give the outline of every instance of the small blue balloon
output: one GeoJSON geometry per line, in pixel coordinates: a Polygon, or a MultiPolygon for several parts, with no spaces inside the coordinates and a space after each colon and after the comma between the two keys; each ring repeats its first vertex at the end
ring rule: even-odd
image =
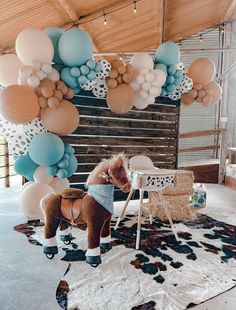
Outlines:
{"type": "Polygon", "coordinates": [[[72,76],[70,71],[72,70],[68,67],[65,67],[61,72],[61,80],[64,81],[67,86],[71,88],[75,88],[78,84],[77,78],[76,78],[72,76]]]}
{"type": "Polygon", "coordinates": [[[71,155],[69,159],[69,164],[67,168],[66,167],[67,173],[67,177],[69,177],[73,175],[77,170],[78,162],[76,157],[74,156],[76,155],[71,155]]]}
{"type": "Polygon", "coordinates": [[[76,28],[72,28],[72,29],[65,31],[62,35],[59,41],[58,48],[60,57],[64,63],[68,66],[72,67],[76,66],[80,66],[86,63],[87,60],[92,58],[92,54],[93,46],[92,41],[88,33],[80,29],[76,28]]]}
{"type": "Polygon", "coordinates": [[[178,45],[172,42],[164,42],[156,51],[155,56],[155,60],[160,63],[162,63],[168,66],[169,65],[175,65],[178,63],[180,56],[180,51],[178,45]]]}
{"type": "Polygon", "coordinates": [[[162,87],[162,90],[160,96],[166,96],[167,94],[166,90],[162,87]]]}
{"type": "Polygon", "coordinates": [[[59,71],[60,73],[65,66],[63,65],[65,64],[63,64],[56,63],[52,65],[52,67],[59,71]]]}
{"type": "Polygon", "coordinates": [[[96,63],[93,59],[89,59],[86,63],[86,64],[90,69],[94,69],[96,65],[96,63]]]}
{"type": "Polygon", "coordinates": [[[69,164],[69,160],[62,159],[58,164],[57,163],[58,168],[67,168],[69,164]]]}
{"type": "Polygon", "coordinates": [[[53,62],[57,64],[63,64],[63,63],[59,55],[58,46],[59,41],[63,33],[63,30],[61,28],[55,27],[51,27],[44,29],[44,32],[48,35],[52,42],[54,49],[54,51],[53,62]]]}
{"type": "Polygon", "coordinates": [[[29,181],[34,181],[33,173],[25,176],[24,177],[29,181]]]}
{"type": "Polygon", "coordinates": [[[167,75],[167,66],[164,64],[159,63],[155,64],[155,69],[159,69],[166,73],[167,75]]]}
{"type": "Polygon", "coordinates": [[[89,72],[90,70],[88,66],[87,65],[83,65],[80,67],[81,75],[85,75],[86,76],[89,72]]]}
{"type": "Polygon", "coordinates": [[[48,166],[47,170],[49,175],[51,176],[55,176],[56,173],[58,169],[56,165],[50,165],[52,166],[48,166]]]}
{"type": "MultiPolygon", "coordinates": [[[[65,153],[64,152],[63,159],[64,159],[68,160],[69,158],[69,154],[65,153]]],[[[65,144],[65,146],[66,146],[66,145],[65,144]]]]}
{"type": "Polygon", "coordinates": [[[72,88],[75,96],[76,95],[81,91],[81,89],[79,85],[77,86],[73,88],[72,88]]]}
{"type": "Polygon", "coordinates": [[[91,80],[95,80],[96,79],[96,75],[95,71],[91,70],[87,76],[88,79],[91,80]]]}
{"type": "Polygon", "coordinates": [[[174,84],[177,86],[181,83],[182,79],[182,77],[177,77],[176,79],[175,77],[174,84]]]}
{"type": "Polygon", "coordinates": [[[175,80],[175,77],[172,75],[168,75],[167,80],[167,84],[173,84],[175,80]]]}
{"type": "Polygon", "coordinates": [[[183,71],[178,69],[177,68],[175,75],[175,77],[183,77],[183,71]]]}
{"type": "Polygon", "coordinates": [[[29,155],[30,157],[36,164],[44,166],[50,166],[55,164],[59,162],[63,156],[64,154],[64,144],[61,138],[60,138],[56,135],[52,133],[46,132],[34,136],[29,145],[29,155]]]}
{"type": "Polygon", "coordinates": [[[168,65],[168,69],[167,72],[168,70],[168,75],[174,75],[176,73],[176,69],[175,65],[170,65],[169,67],[168,65]]]}
{"type": "Polygon", "coordinates": [[[16,173],[23,176],[29,175],[33,175],[38,165],[32,161],[28,154],[25,155],[20,157],[19,157],[16,159],[13,166],[16,173]]]}
{"type": "Polygon", "coordinates": [[[68,177],[67,170],[63,169],[58,169],[57,173],[56,174],[57,177],[61,179],[67,178],[68,177]]]}
{"type": "Polygon", "coordinates": [[[74,148],[70,145],[69,144],[65,144],[65,154],[68,154],[70,156],[74,154],[75,152],[74,148]]]}
{"type": "Polygon", "coordinates": [[[77,67],[73,67],[72,69],[71,67],[70,73],[73,77],[78,78],[81,74],[80,69],[77,67]]]}
{"type": "Polygon", "coordinates": [[[167,84],[166,89],[167,93],[169,93],[169,94],[173,92],[174,91],[176,87],[175,84],[167,84]]]}
{"type": "Polygon", "coordinates": [[[86,76],[82,75],[78,78],[78,83],[82,85],[86,83],[88,80],[86,76]]]}
{"type": "Polygon", "coordinates": [[[96,63],[94,70],[96,73],[99,73],[102,69],[101,65],[98,63],[96,63]]]}

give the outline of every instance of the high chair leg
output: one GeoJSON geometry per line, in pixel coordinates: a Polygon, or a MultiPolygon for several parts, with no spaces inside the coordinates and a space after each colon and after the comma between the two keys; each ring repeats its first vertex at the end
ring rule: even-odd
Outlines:
{"type": "Polygon", "coordinates": [[[137,229],[136,242],[136,250],[140,249],[139,248],[140,242],[141,224],[142,212],[143,201],[144,191],[142,190],[140,190],[140,202],[139,206],[138,219],[137,229]]]}
{"type": "Polygon", "coordinates": [[[122,218],[123,218],[125,211],[128,206],[129,202],[131,199],[132,195],[134,191],[134,190],[132,187],[131,189],[128,196],[124,206],[120,215],[118,219],[114,228],[115,231],[118,227],[122,218]]]}

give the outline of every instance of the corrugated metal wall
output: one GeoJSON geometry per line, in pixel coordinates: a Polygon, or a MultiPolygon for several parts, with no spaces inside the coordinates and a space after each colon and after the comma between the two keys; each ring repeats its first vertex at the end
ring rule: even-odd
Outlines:
{"type": "MultiPolygon", "coordinates": [[[[215,63],[217,75],[221,73],[221,64],[222,52],[216,49],[222,48],[222,32],[218,29],[210,29],[203,32],[201,37],[199,34],[181,42],[181,60],[187,68],[195,60],[201,57],[207,57],[215,63]]],[[[216,129],[218,125],[218,116],[219,106],[205,107],[199,104],[195,103],[189,107],[185,107],[181,106],[180,117],[180,133],[202,130],[216,129]]],[[[179,153],[179,166],[183,166],[190,162],[201,159],[207,159],[216,157],[213,150],[202,151],[189,153],[179,153]]],[[[179,144],[179,148],[184,148],[198,146],[214,145],[215,141],[213,136],[208,136],[206,137],[200,137],[192,139],[180,139],[179,144]]]]}

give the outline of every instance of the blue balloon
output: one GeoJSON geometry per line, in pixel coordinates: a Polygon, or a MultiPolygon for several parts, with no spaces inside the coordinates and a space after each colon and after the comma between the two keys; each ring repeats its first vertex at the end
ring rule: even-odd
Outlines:
{"type": "Polygon", "coordinates": [[[159,63],[158,63],[156,64],[155,65],[155,69],[160,69],[161,70],[167,74],[167,66],[163,64],[159,63]]]}
{"type": "Polygon", "coordinates": [[[166,89],[167,93],[172,93],[175,89],[176,88],[175,84],[167,84],[166,89]]]}
{"type": "Polygon", "coordinates": [[[166,90],[163,88],[162,89],[160,96],[166,96],[167,94],[166,90]]]}
{"type": "Polygon", "coordinates": [[[16,173],[23,176],[29,175],[33,175],[38,165],[32,161],[28,154],[25,155],[20,157],[19,157],[16,159],[13,166],[16,173]]]}
{"type": "Polygon", "coordinates": [[[30,175],[26,175],[25,178],[29,181],[34,181],[34,179],[33,174],[28,174],[30,175]]]}
{"type": "Polygon", "coordinates": [[[53,62],[57,64],[63,64],[63,63],[59,55],[58,48],[58,44],[61,37],[64,31],[60,28],[56,27],[51,27],[44,29],[44,32],[48,35],[52,42],[54,49],[54,53],[53,62]]]}
{"type": "Polygon", "coordinates": [[[73,28],[69,30],[64,32],[60,38],[58,48],[60,57],[64,63],[68,66],[72,67],[76,66],[80,66],[86,63],[86,61],[92,57],[92,52],[93,46],[92,41],[88,33],[80,29],[76,28],[73,28]]]}
{"type": "MultiPolygon", "coordinates": [[[[70,145],[69,144],[65,144],[65,154],[68,154],[70,156],[74,154],[75,152],[74,148],[70,145]]],[[[70,157],[66,158],[69,159],[69,158],[70,157]]]]}
{"type": "Polygon", "coordinates": [[[55,176],[56,173],[58,169],[56,165],[52,165],[48,167],[47,170],[49,175],[51,176],[55,176]]]}
{"type": "Polygon", "coordinates": [[[73,77],[78,78],[81,74],[80,69],[77,67],[73,67],[72,69],[71,67],[70,73],[73,77]]]}
{"type": "MultiPolygon", "coordinates": [[[[69,156],[70,158],[69,154],[65,153],[64,152],[63,159],[69,160],[69,156]]],[[[66,148],[66,145],[65,146],[66,148]]],[[[66,150],[65,151],[66,153],[66,150]]]]}
{"type": "Polygon", "coordinates": [[[69,160],[63,159],[57,164],[58,168],[67,168],[69,164],[69,160]]]}
{"type": "Polygon", "coordinates": [[[83,75],[87,75],[88,74],[90,70],[88,66],[86,65],[82,65],[80,68],[81,74],[83,75]]]}
{"type": "Polygon", "coordinates": [[[90,69],[94,69],[96,65],[96,64],[95,60],[91,59],[89,59],[86,63],[86,64],[90,69]]]}
{"type": "Polygon", "coordinates": [[[66,167],[67,173],[67,177],[70,177],[71,176],[76,172],[78,164],[77,157],[76,159],[75,155],[71,155],[69,159],[69,164],[67,168],[66,167]]]}
{"type": "Polygon", "coordinates": [[[76,95],[81,91],[81,89],[79,85],[77,86],[73,88],[72,88],[75,96],[76,95]]]}
{"type": "Polygon", "coordinates": [[[180,51],[178,45],[172,42],[164,42],[156,51],[155,56],[155,60],[159,63],[161,63],[167,65],[176,65],[178,62],[180,58],[180,51]]]}
{"type": "Polygon", "coordinates": [[[167,84],[173,84],[175,80],[175,77],[172,75],[168,75],[167,78],[166,82],[167,80],[167,84]]]}
{"type": "Polygon", "coordinates": [[[94,70],[96,73],[99,73],[102,69],[101,65],[98,63],[96,63],[94,70]]]}
{"type": "Polygon", "coordinates": [[[61,179],[67,178],[68,176],[67,170],[65,169],[59,169],[56,174],[57,177],[61,179]]]}
{"type": "Polygon", "coordinates": [[[175,77],[174,83],[176,86],[180,84],[182,80],[182,77],[177,77],[176,79],[175,77]]]}
{"type": "Polygon", "coordinates": [[[175,65],[172,65],[168,66],[168,67],[167,71],[169,75],[174,75],[176,73],[176,69],[175,65]]]}
{"type": "Polygon", "coordinates": [[[88,79],[91,80],[95,80],[96,78],[96,74],[92,69],[87,76],[88,79]]]}
{"type": "Polygon", "coordinates": [[[88,81],[87,77],[85,75],[81,75],[78,79],[78,83],[83,85],[84,84],[88,81]]]}
{"type": "Polygon", "coordinates": [[[54,134],[53,133],[45,132],[46,133],[41,133],[33,137],[33,138],[29,145],[29,155],[30,157],[36,164],[44,166],[50,166],[55,164],[59,162],[63,156],[65,148],[64,149],[64,144],[61,138],[54,134]]]}
{"type": "Polygon", "coordinates": [[[60,73],[65,66],[63,65],[65,64],[63,64],[56,63],[52,65],[52,67],[59,71],[60,73]]]}
{"type": "Polygon", "coordinates": [[[76,78],[72,76],[70,71],[72,70],[68,67],[65,67],[61,72],[61,80],[65,82],[66,85],[71,88],[75,88],[78,84],[78,82],[77,78],[76,78]]]}
{"type": "Polygon", "coordinates": [[[177,71],[176,69],[175,77],[183,77],[183,71],[178,69],[177,71]]]}

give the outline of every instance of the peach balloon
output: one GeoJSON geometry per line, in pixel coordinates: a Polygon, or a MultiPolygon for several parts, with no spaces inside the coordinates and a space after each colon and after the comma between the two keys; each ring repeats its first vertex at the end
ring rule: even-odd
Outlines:
{"type": "Polygon", "coordinates": [[[211,95],[212,99],[211,105],[212,104],[217,104],[220,99],[222,95],[222,89],[219,84],[214,81],[211,82],[207,85],[205,87],[208,95],[211,95]]]}
{"type": "Polygon", "coordinates": [[[112,61],[111,64],[112,68],[118,69],[117,68],[120,66],[125,64],[120,60],[116,59],[112,61]]]}
{"type": "Polygon", "coordinates": [[[202,89],[198,91],[198,97],[204,97],[206,95],[206,91],[203,89],[202,89]]]}
{"type": "Polygon", "coordinates": [[[107,103],[112,112],[116,113],[117,114],[125,114],[129,112],[132,108],[134,104],[135,99],[135,95],[133,90],[130,85],[129,85],[122,83],[117,87],[113,89],[109,89],[108,91],[107,98],[107,103]]]}
{"type": "Polygon", "coordinates": [[[75,131],[79,124],[80,117],[78,111],[74,105],[68,101],[64,100],[60,101],[60,106],[56,109],[47,108],[41,110],[41,119],[46,129],[61,136],[64,136],[70,134],[75,131]]]}
{"type": "Polygon", "coordinates": [[[125,74],[126,72],[126,68],[124,64],[123,64],[117,68],[118,73],[121,75],[125,74]]]}
{"type": "Polygon", "coordinates": [[[195,99],[196,98],[198,94],[197,90],[193,89],[189,91],[188,96],[193,99],[195,99]]]}
{"type": "Polygon", "coordinates": [[[30,87],[22,85],[11,85],[2,90],[0,94],[0,115],[6,120],[12,123],[21,124],[29,122],[36,118],[39,112],[40,108],[38,102],[38,98],[34,92],[30,87]]]}
{"type": "Polygon", "coordinates": [[[203,106],[207,106],[211,105],[212,101],[212,97],[208,95],[205,95],[202,99],[202,104],[203,106]]]}
{"type": "Polygon", "coordinates": [[[189,94],[183,94],[181,97],[181,103],[185,106],[190,106],[194,101],[195,100],[187,95],[189,94]]]}
{"type": "Polygon", "coordinates": [[[118,76],[118,71],[115,69],[111,69],[109,73],[109,77],[113,79],[116,79],[118,76]]]}
{"type": "Polygon", "coordinates": [[[201,90],[202,89],[202,85],[199,83],[194,83],[193,86],[194,89],[197,90],[201,90]]]}
{"type": "Polygon", "coordinates": [[[194,100],[198,103],[202,103],[203,99],[202,97],[198,97],[194,100]]]}
{"type": "Polygon", "coordinates": [[[107,84],[108,88],[112,88],[110,89],[116,88],[118,84],[117,80],[109,78],[107,81],[107,84]]]}
{"type": "Polygon", "coordinates": [[[209,59],[205,57],[204,58],[200,58],[193,62],[188,69],[188,75],[193,81],[195,83],[207,84],[211,81],[212,81],[215,75],[216,67],[215,69],[215,64],[209,59]]]}
{"type": "Polygon", "coordinates": [[[74,92],[70,87],[69,89],[68,87],[67,92],[65,95],[65,99],[72,99],[74,96],[74,92]]]}
{"type": "Polygon", "coordinates": [[[123,76],[119,75],[116,80],[117,80],[118,84],[121,84],[123,81],[122,77],[123,76]]]}
{"type": "Polygon", "coordinates": [[[46,108],[48,105],[47,99],[43,97],[39,97],[38,100],[39,106],[42,108],[46,108]]]}
{"type": "Polygon", "coordinates": [[[126,84],[130,84],[132,82],[132,78],[133,79],[131,74],[129,73],[125,73],[122,78],[123,78],[123,80],[126,84]]]}

